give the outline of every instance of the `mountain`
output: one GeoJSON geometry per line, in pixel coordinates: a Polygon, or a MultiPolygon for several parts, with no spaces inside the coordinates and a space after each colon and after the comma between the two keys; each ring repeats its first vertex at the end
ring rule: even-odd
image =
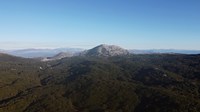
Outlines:
{"type": "Polygon", "coordinates": [[[81,53],[80,55],[85,56],[101,56],[105,57],[118,56],[127,55],[129,54],[128,50],[126,50],[118,46],[114,45],[109,45],[103,44],[101,45],[100,45],[91,49],[88,50],[81,53]]]}
{"type": "Polygon", "coordinates": [[[66,52],[63,52],[59,53],[52,57],[43,58],[42,61],[50,61],[62,59],[68,57],[70,57],[75,56],[71,53],[66,52]]]}
{"type": "Polygon", "coordinates": [[[12,50],[6,50],[0,49],[0,53],[4,53],[20,57],[29,58],[37,58],[52,57],[62,52],[66,52],[72,54],[76,56],[80,54],[80,55],[84,56],[88,55],[89,56],[104,56],[104,57],[121,55],[122,54],[130,54],[128,53],[135,54],[159,54],[163,53],[174,54],[178,53],[179,54],[200,54],[200,50],[186,50],[168,49],[158,49],[140,50],[134,49],[126,50],[118,46],[112,45],[108,45],[102,44],[92,49],[84,51],[84,49],[78,48],[66,48],[48,49],[30,49],[12,50]]]}
{"type": "Polygon", "coordinates": [[[81,52],[79,53],[81,54],[76,53],[72,54],[73,53],[63,52],[59,53],[54,56],[50,57],[46,57],[40,60],[43,61],[50,61],[57,60],[68,57],[77,56],[93,56],[106,57],[119,56],[128,55],[129,53],[128,51],[118,46],[112,45],[107,45],[104,44],[97,46],[91,49],[81,52]]]}

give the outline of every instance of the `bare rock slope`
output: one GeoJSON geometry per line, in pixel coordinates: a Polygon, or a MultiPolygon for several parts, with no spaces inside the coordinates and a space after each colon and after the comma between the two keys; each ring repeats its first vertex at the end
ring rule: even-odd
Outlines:
{"type": "Polygon", "coordinates": [[[85,51],[80,54],[83,56],[101,56],[105,57],[116,56],[127,55],[129,54],[128,50],[127,50],[115,45],[109,45],[104,44],[100,45],[96,47],[89,50],[85,51]]]}

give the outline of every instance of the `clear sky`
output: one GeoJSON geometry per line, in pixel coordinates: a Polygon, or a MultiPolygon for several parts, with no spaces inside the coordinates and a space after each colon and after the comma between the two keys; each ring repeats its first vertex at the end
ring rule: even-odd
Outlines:
{"type": "Polygon", "coordinates": [[[113,44],[121,46],[125,48],[132,49],[196,49],[200,50],[200,0],[0,0],[0,49],[36,48],[52,48],[67,47],[90,48],[102,43],[107,44],[113,44]]]}

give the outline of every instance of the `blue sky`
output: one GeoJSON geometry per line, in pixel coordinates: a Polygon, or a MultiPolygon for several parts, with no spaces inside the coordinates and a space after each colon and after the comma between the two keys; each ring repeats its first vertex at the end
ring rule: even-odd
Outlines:
{"type": "Polygon", "coordinates": [[[0,0],[0,49],[10,49],[33,48],[50,48],[69,47],[90,48],[102,43],[107,44],[113,44],[121,46],[125,48],[132,49],[191,49],[200,50],[200,0],[0,0]]]}

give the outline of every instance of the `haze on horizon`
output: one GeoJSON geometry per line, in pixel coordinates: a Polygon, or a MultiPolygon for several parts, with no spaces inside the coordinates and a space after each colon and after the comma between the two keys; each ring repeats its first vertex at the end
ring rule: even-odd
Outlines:
{"type": "Polygon", "coordinates": [[[122,0],[57,0],[0,0],[0,49],[10,49],[33,48],[57,48],[61,47],[84,48],[88,49],[103,43],[106,44],[118,45],[128,49],[181,49],[200,50],[200,8],[200,1],[196,0],[122,0]]]}

